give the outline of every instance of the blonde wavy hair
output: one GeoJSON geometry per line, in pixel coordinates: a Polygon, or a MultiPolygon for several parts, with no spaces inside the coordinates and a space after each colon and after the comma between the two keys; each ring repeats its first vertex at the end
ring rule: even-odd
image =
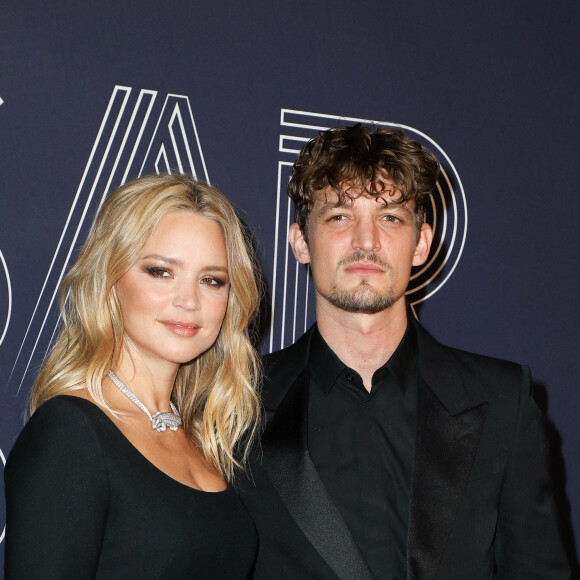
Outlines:
{"type": "Polygon", "coordinates": [[[34,412],[43,402],[55,396],[86,388],[95,402],[109,409],[102,390],[103,378],[119,359],[124,339],[122,317],[116,290],[116,282],[137,260],[162,217],[173,212],[193,212],[218,223],[224,236],[231,285],[225,317],[217,339],[210,349],[179,368],[173,389],[172,398],[181,415],[185,431],[225,479],[231,482],[236,468],[243,467],[253,438],[256,433],[260,407],[257,388],[260,363],[249,336],[248,325],[257,311],[260,298],[256,276],[256,262],[251,246],[231,205],[219,191],[188,176],[163,174],[143,177],[130,182],[110,193],[103,204],[76,261],[63,281],[59,295],[62,322],[58,334],[34,383],[30,399],[30,413],[34,412]]]}

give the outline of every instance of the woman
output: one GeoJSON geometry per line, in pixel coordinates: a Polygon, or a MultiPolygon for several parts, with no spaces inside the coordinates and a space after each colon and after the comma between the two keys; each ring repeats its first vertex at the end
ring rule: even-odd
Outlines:
{"type": "Polygon", "coordinates": [[[242,467],[257,423],[260,405],[254,388],[259,363],[248,338],[247,324],[257,307],[259,298],[249,249],[233,209],[220,192],[184,175],[143,177],[119,188],[107,197],[76,262],[63,282],[60,294],[62,317],[61,330],[34,385],[31,397],[31,418],[13,448],[5,470],[7,503],[6,579],[163,578],[248,578],[258,546],[254,526],[230,485],[235,469],[242,467]]]}

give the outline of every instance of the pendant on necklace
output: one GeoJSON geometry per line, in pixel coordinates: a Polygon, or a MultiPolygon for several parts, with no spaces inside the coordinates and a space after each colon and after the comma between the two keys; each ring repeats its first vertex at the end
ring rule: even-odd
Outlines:
{"type": "Polygon", "coordinates": [[[177,431],[181,424],[181,420],[179,415],[173,405],[170,403],[172,407],[173,412],[157,412],[151,416],[152,428],[159,432],[163,432],[168,428],[172,431],[177,431]]]}
{"type": "Polygon", "coordinates": [[[161,412],[159,411],[152,415],[144,404],[138,398],[115,374],[112,370],[108,370],[108,375],[112,381],[122,393],[126,395],[129,399],[145,413],[151,421],[153,429],[162,432],[168,428],[172,431],[177,431],[182,422],[178,411],[173,402],[169,403],[171,410],[170,412],[161,412]]]}

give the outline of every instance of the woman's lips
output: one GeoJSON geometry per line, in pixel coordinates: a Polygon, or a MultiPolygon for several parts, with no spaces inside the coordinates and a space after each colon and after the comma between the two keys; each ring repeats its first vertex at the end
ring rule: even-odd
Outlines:
{"type": "Polygon", "coordinates": [[[178,321],[161,321],[170,331],[177,335],[185,337],[191,337],[198,333],[199,327],[197,324],[193,323],[178,321]]]}

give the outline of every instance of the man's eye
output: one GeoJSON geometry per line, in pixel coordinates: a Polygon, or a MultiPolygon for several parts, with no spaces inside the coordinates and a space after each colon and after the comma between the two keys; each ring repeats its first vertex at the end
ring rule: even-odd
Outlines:
{"type": "Polygon", "coordinates": [[[390,214],[383,217],[383,220],[392,223],[398,223],[402,221],[403,220],[399,217],[395,215],[390,214]]]}
{"type": "Polygon", "coordinates": [[[147,273],[156,278],[167,278],[171,276],[171,274],[166,270],[162,268],[158,267],[147,267],[146,270],[147,273]]]}
{"type": "Polygon", "coordinates": [[[346,220],[347,219],[345,215],[339,214],[335,215],[333,215],[329,217],[328,221],[335,222],[341,222],[346,220]]]}

